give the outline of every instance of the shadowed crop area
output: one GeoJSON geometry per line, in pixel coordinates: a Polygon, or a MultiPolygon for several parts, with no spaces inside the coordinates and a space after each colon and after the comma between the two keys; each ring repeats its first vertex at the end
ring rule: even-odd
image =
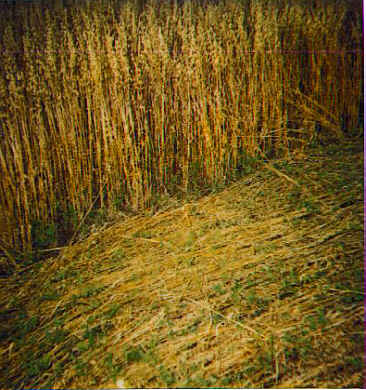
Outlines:
{"type": "Polygon", "coordinates": [[[286,155],[292,150],[328,136],[338,139],[351,135],[359,128],[362,111],[362,30],[361,5],[356,1],[230,1],[166,1],[158,2],[103,0],[81,1],[41,1],[0,5],[0,34],[0,235],[2,251],[16,248],[21,251],[63,245],[68,241],[90,208],[105,215],[155,207],[159,196],[186,193],[225,184],[241,176],[253,157],[286,155]]]}

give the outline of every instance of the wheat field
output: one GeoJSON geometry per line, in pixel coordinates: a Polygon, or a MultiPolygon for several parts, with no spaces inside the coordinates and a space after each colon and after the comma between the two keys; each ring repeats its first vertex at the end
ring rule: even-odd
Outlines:
{"type": "Polygon", "coordinates": [[[151,207],[157,194],[189,190],[228,182],[242,169],[248,156],[268,156],[283,155],[325,136],[340,139],[353,135],[359,126],[362,107],[362,31],[361,4],[349,2],[262,0],[209,2],[187,1],[180,4],[176,2],[97,0],[90,2],[73,0],[67,4],[42,2],[0,7],[0,215],[0,249],[32,249],[32,228],[37,223],[59,227],[65,214],[71,209],[79,223],[91,206],[112,211],[125,208],[137,211],[151,207]]]}

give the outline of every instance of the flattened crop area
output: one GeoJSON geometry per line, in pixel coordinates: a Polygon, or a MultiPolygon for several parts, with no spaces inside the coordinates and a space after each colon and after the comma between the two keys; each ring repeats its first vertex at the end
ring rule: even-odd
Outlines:
{"type": "Polygon", "coordinates": [[[256,173],[246,177],[220,192],[151,216],[134,216],[92,234],[87,239],[66,249],[59,258],[51,258],[18,275],[2,281],[0,293],[1,312],[0,367],[1,387],[11,387],[99,388],[115,387],[123,382],[126,387],[354,387],[362,386],[363,327],[363,154],[361,146],[346,143],[341,153],[338,146],[311,150],[304,161],[282,160],[266,165],[256,173]]]}

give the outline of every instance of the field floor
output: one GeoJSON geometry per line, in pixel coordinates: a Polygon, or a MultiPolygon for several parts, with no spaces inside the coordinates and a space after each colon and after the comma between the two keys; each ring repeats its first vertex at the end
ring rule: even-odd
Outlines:
{"type": "Polygon", "coordinates": [[[0,282],[0,388],[56,388],[169,387],[275,387],[326,387],[331,388],[362,387],[364,320],[363,263],[363,151],[362,140],[308,149],[304,157],[273,161],[219,192],[148,215],[132,216],[96,231],[82,241],[64,250],[58,258],[50,258],[0,282]]]}

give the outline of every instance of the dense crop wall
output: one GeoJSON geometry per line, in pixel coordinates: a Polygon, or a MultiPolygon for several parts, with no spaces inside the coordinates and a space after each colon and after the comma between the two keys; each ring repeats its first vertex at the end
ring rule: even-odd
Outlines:
{"type": "Polygon", "coordinates": [[[0,37],[0,232],[2,247],[30,248],[32,227],[36,222],[57,225],[68,210],[72,210],[80,219],[97,197],[100,206],[110,209],[127,206],[133,209],[148,207],[157,193],[224,182],[245,164],[246,156],[261,153],[281,154],[319,136],[318,131],[340,138],[357,129],[362,101],[361,14],[347,2],[323,2],[253,1],[229,1],[203,5],[187,1],[180,5],[175,2],[152,2],[140,7],[137,2],[98,1],[74,1],[51,8],[44,3],[1,7],[0,37]]]}

